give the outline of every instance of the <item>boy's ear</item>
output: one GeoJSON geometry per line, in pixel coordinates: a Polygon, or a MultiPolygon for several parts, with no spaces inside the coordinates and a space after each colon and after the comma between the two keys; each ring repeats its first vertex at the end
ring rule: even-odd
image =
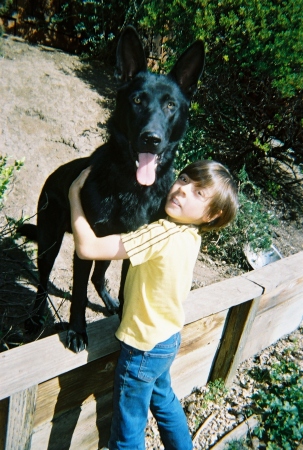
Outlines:
{"type": "Polygon", "coordinates": [[[209,219],[209,223],[212,223],[213,222],[221,216],[223,212],[223,210],[221,210],[211,218],[209,219]]]}

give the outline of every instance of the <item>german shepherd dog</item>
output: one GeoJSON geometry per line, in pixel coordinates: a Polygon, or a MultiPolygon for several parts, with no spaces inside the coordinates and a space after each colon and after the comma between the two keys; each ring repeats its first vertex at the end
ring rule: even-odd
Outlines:
{"type": "MultiPolygon", "coordinates": [[[[37,332],[40,328],[46,302],[48,280],[65,232],[71,232],[68,194],[70,185],[84,168],[93,166],[81,192],[81,200],[87,220],[98,238],[105,235],[132,231],[145,224],[164,217],[164,207],[166,196],[173,182],[173,163],[179,141],[185,132],[190,101],[204,68],[204,44],[199,40],[192,44],[180,57],[168,75],[159,75],[148,72],[144,49],[134,28],[128,25],[123,31],[118,42],[116,58],[117,70],[121,85],[117,93],[116,106],[108,124],[110,135],[108,142],[96,149],[90,157],[77,159],[61,166],[49,176],[42,189],[38,203],[37,225],[23,224],[19,230],[20,234],[38,241],[38,254],[39,285],[32,315],[25,323],[25,327],[30,333],[37,332]]],[[[78,352],[84,349],[88,343],[86,331],[85,311],[87,303],[87,285],[93,261],[81,260],[74,254],[73,282],[69,329],[67,333],[67,345],[71,350],[78,352]]],[[[118,312],[119,302],[111,298],[105,287],[105,273],[111,261],[96,261],[91,279],[98,293],[111,313],[118,312]]],[[[128,265],[124,264],[122,272],[122,284],[125,277],[128,265]]],[[[119,298],[123,295],[121,288],[119,298]]]]}

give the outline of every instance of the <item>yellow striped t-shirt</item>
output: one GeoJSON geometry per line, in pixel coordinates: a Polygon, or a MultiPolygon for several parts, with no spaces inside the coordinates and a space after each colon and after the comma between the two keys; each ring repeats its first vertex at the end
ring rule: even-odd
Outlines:
{"type": "Polygon", "coordinates": [[[191,287],[193,270],[201,243],[201,239],[195,227],[180,225],[164,220],[160,220],[149,225],[144,226],[135,231],[122,235],[122,240],[131,263],[127,276],[124,291],[125,299],[121,323],[116,333],[118,339],[137,349],[145,351],[152,349],[157,343],[165,341],[172,335],[181,330],[184,324],[184,313],[182,303],[187,297],[191,287]]]}

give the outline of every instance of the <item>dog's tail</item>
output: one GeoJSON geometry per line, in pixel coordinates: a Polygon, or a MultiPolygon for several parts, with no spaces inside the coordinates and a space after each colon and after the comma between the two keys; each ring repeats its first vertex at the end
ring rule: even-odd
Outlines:
{"type": "Polygon", "coordinates": [[[17,233],[21,235],[21,236],[25,236],[28,239],[32,241],[37,241],[37,226],[33,224],[29,224],[28,223],[20,225],[17,229],[17,233]]]}

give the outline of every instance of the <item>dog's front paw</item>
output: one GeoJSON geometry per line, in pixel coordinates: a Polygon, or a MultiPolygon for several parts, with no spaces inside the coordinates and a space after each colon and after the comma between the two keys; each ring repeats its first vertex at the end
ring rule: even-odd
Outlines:
{"type": "Polygon", "coordinates": [[[113,315],[118,313],[120,304],[119,300],[117,300],[111,297],[108,292],[104,289],[101,294],[102,296],[102,298],[106,306],[109,313],[113,315]]]}
{"type": "Polygon", "coordinates": [[[67,348],[68,348],[73,351],[73,352],[78,353],[86,349],[86,348],[88,344],[88,337],[86,332],[79,333],[71,329],[70,328],[67,332],[66,343],[67,348]]]}

